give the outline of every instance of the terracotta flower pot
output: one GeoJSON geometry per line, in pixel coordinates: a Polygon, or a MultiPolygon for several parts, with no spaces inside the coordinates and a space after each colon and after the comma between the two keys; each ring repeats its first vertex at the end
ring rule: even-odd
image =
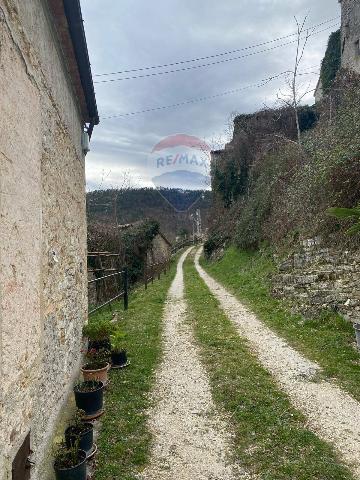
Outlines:
{"type": "Polygon", "coordinates": [[[110,367],[109,363],[104,362],[104,366],[101,368],[93,368],[91,364],[87,364],[82,367],[81,370],[84,380],[85,381],[94,381],[94,380],[102,382],[106,386],[108,382],[108,371],[110,367]]]}

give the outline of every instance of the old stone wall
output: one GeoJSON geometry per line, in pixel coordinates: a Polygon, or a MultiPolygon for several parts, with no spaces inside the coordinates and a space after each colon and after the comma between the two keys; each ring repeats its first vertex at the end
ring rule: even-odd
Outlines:
{"type": "Polygon", "coordinates": [[[166,261],[170,258],[171,252],[171,245],[160,235],[156,235],[152,242],[152,244],[148,252],[147,257],[147,264],[149,265],[153,264],[162,263],[166,261]]]}
{"type": "Polygon", "coordinates": [[[360,74],[360,4],[358,0],[340,0],[341,6],[341,37],[342,47],[342,67],[347,68],[360,74]]]}
{"type": "Polygon", "coordinates": [[[278,273],[272,277],[273,292],[276,297],[285,298],[291,301],[297,310],[307,316],[313,315],[324,309],[329,309],[340,313],[348,320],[354,322],[360,322],[360,252],[341,251],[322,246],[321,239],[317,238],[303,241],[299,249],[285,260],[279,263],[278,273]]]}
{"type": "Polygon", "coordinates": [[[77,103],[46,4],[44,0],[0,0],[0,117],[2,121],[0,132],[0,361],[1,375],[0,408],[0,480],[11,479],[11,463],[29,430],[36,464],[31,479],[46,480],[52,478],[46,453],[57,419],[78,371],[81,346],[81,329],[86,317],[87,309],[85,192],[84,160],[81,149],[82,122],[77,103]]]}

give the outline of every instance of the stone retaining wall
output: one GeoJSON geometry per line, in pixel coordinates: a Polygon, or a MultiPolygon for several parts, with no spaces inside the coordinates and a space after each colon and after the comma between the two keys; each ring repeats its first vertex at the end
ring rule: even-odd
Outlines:
{"type": "Polygon", "coordinates": [[[360,321],[360,252],[342,251],[323,247],[320,238],[303,241],[298,251],[294,253],[283,261],[279,261],[278,273],[272,279],[274,296],[291,300],[297,310],[307,316],[313,315],[324,309],[329,309],[339,312],[348,320],[354,322],[360,321]]]}

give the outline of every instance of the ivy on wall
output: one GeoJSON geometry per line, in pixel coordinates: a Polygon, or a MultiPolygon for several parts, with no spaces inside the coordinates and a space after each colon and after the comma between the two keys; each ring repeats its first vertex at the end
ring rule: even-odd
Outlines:
{"type": "Polygon", "coordinates": [[[240,196],[245,194],[248,181],[248,168],[245,163],[239,164],[235,158],[229,158],[226,164],[226,168],[221,169],[217,168],[214,168],[212,174],[212,189],[219,194],[226,209],[231,207],[231,206],[240,196]]]}
{"type": "Polygon", "coordinates": [[[321,67],[321,71],[320,76],[324,93],[328,93],[336,76],[337,73],[341,66],[341,34],[339,30],[330,34],[326,52],[321,67]]]}
{"type": "Polygon", "coordinates": [[[132,284],[138,281],[143,275],[147,257],[147,253],[152,245],[152,241],[160,231],[159,223],[153,220],[146,220],[133,225],[123,232],[116,228],[110,223],[90,222],[88,226],[88,251],[108,251],[120,254],[120,267],[127,266],[129,271],[129,279],[132,284]]]}

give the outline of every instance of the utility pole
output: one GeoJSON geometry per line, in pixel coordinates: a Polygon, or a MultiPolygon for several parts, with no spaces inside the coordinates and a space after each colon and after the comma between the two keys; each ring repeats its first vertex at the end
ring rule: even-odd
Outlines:
{"type": "Polygon", "coordinates": [[[195,241],[195,237],[200,238],[198,239],[202,238],[202,229],[201,214],[201,210],[197,209],[194,214],[190,214],[190,218],[192,221],[193,237],[193,241],[195,241]]]}
{"type": "Polygon", "coordinates": [[[192,233],[193,231],[192,236],[193,242],[195,242],[195,218],[194,214],[190,214],[190,218],[192,222],[192,233]]]}
{"type": "Polygon", "coordinates": [[[196,211],[196,217],[195,215],[196,223],[196,232],[198,237],[201,238],[202,236],[202,228],[201,215],[201,211],[202,210],[198,209],[196,211]]]}

